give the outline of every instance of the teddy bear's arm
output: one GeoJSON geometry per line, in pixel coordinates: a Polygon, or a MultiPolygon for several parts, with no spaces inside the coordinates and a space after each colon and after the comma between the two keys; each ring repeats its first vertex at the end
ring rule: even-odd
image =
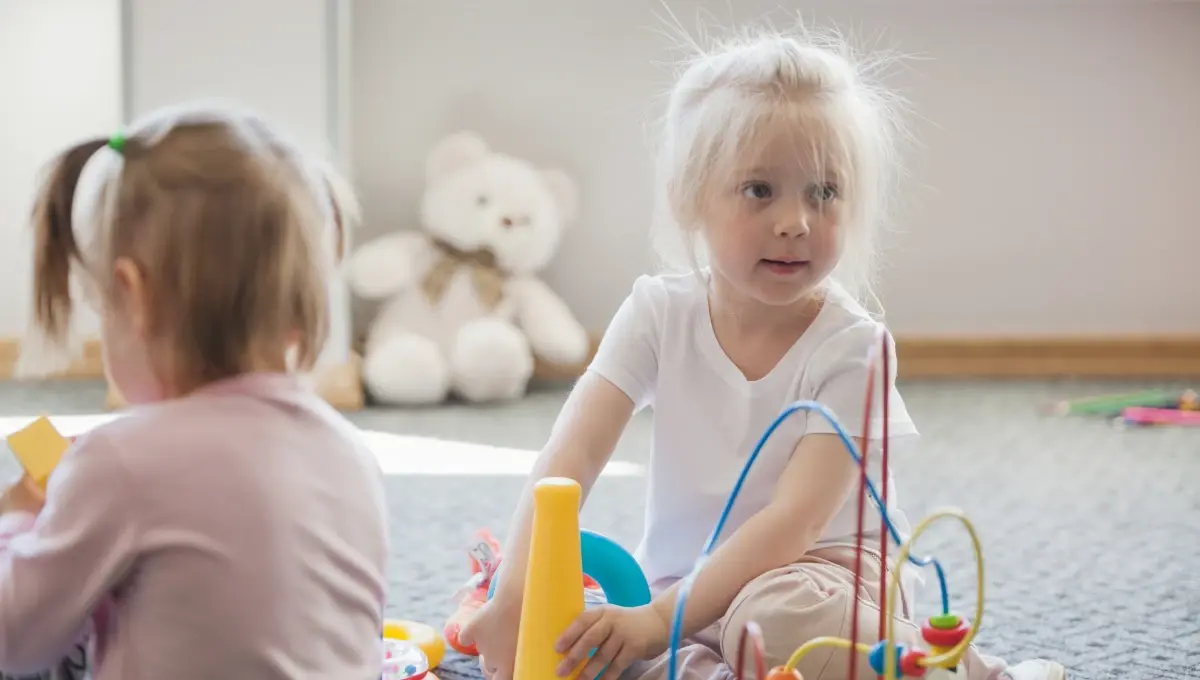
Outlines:
{"type": "Polygon", "coordinates": [[[426,274],[432,261],[433,248],[424,234],[416,231],[394,233],[378,238],[359,247],[349,260],[348,279],[350,288],[359,296],[369,299],[380,299],[400,292],[412,285],[426,274]]]}
{"type": "Polygon", "coordinates": [[[510,280],[507,291],[515,303],[515,320],[525,333],[535,355],[548,362],[561,365],[579,364],[587,359],[590,343],[586,330],[576,318],[567,305],[549,286],[539,279],[532,277],[510,280]]]}

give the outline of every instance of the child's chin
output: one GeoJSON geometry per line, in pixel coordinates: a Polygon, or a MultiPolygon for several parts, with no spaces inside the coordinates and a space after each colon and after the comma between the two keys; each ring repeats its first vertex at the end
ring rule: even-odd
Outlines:
{"type": "Polygon", "coordinates": [[[757,286],[758,292],[757,296],[762,303],[777,306],[785,306],[794,304],[810,296],[813,292],[813,286],[807,281],[794,280],[796,281],[781,282],[777,281],[762,282],[757,286]]]}

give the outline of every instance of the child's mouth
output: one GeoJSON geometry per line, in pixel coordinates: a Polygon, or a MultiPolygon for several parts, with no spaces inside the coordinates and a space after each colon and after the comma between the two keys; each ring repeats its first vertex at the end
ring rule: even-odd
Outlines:
{"type": "Polygon", "coordinates": [[[810,264],[806,261],[800,260],[782,260],[764,259],[760,262],[767,270],[773,273],[783,275],[791,275],[802,271],[810,264]]]}

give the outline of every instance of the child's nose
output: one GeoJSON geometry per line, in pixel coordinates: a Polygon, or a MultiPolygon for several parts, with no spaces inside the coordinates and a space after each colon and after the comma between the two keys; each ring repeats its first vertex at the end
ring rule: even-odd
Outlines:
{"type": "Polygon", "coordinates": [[[810,230],[808,216],[804,211],[796,211],[784,216],[776,223],[775,232],[777,236],[787,238],[797,238],[806,236],[810,230]]]}

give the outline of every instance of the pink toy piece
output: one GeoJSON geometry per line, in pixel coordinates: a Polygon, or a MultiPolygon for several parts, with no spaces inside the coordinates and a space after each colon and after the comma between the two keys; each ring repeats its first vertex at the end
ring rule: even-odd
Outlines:
{"type": "Polygon", "coordinates": [[[1128,424],[1155,425],[1200,426],[1200,411],[1193,411],[1173,409],[1142,407],[1129,407],[1122,411],[1122,421],[1128,424]]]}
{"type": "Polygon", "coordinates": [[[384,655],[381,680],[422,680],[429,671],[428,659],[422,650],[415,644],[409,641],[384,638],[384,655]]]}

